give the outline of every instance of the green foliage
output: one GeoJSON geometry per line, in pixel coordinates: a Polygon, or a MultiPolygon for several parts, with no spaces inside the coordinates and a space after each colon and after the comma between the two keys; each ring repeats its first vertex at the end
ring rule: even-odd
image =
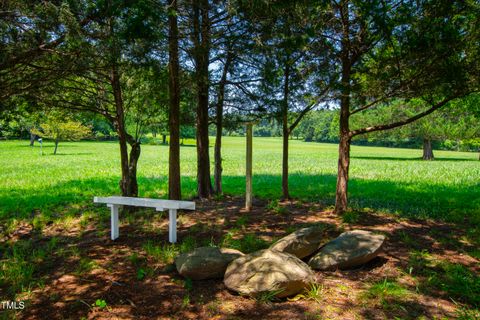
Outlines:
{"type": "Polygon", "coordinates": [[[248,221],[248,216],[241,216],[236,220],[235,225],[238,227],[245,227],[247,225],[248,221]]]}
{"type": "Polygon", "coordinates": [[[341,215],[341,220],[342,218],[343,223],[350,224],[354,224],[358,222],[360,218],[360,213],[357,211],[347,211],[341,215]]]}
{"type": "Polygon", "coordinates": [[[51,257],[52,253],[56,250],[58,242],[57,238],[53,238],[41,246],[35,246],[31,240],[20,240],[9,246],[5,244],[0,245],[0,251],[3,255],[0,261],[0,287],[7,288],[6,292],[10,297],[14,297],[16,293],[27,291],[34,288],[40,281],[38,275],[34,277],[34,274],[41,268],[52,262],[46,257],[51,257]]]}
{"type": "Polygon", "coordinates": [[[45,122],[40,123],[41,130],[36,129],[32,130],[33,133],[42,137],[47,138],[58,141],[76,141],[87,137],[91,134],[91,130],[87,127],[82,125],[80,122],[72,120],[67,120],[62,116],[54,115],[56,116],[48,116],[45,122]]]}
{"type": "Polygon", "coordinates": [[[240,238],[235,238],[231,230],[223,238],[221,242],[221,246],[235,249],[239,250],[244,253],[249,253],[264,249],[268,247],[269,243],[254,234],[247,234],[240,238]]]}
{"type": "Polygon", "coordinates": [[[288,210],[283,206],[280,204],[278,199],[274,199],[276,200],[272,200],[267,204],[266,209],[274,212],[278,214],[288,214],[288,210]]]}
{"type": "Polygon", "coordinates": [[[78,263],[75,273],[80,276],[82,276],[89,273],[89,272],[97,267],[97,264],[92,260],[88,258],[84,257],[82,257],[78,263]]]}
{"type": "Polygon", "coordinates": [[[456,264],[445,261],[438,261],[425,251],[414,251],[410,254],[409,263],[409,273],[419,277],[421,280],[420,290],[427,292],[434,290],[441,290],[452,299],[466,303],[476,307],[480,306],[480,276],[465,266],[460,264],[456,264]]]}
{"type": "Polygon", "coordinates": [[[373,284],[370,287],[364,294],[364,298],[373,301],[378,301],[384,308],[388,308],[391,303],[395,301],[403,300],[409,295],[409,291],[403,287],[397,282],[393,280],[385,279],[384,280],[373,284]]]}
{"type": "Polygon", "coordinates": [[[277,295],[284,291],[284,289],[277,289],[279,290],[266,291],[262,292],[255,296],[255,300],[260,303],[265,304],[269,304],[275,301],[278,301],[277,295]]]}
{"type": "Polygon", "coordinates": [[[97,299],[93,305],[93,306],[97,307],[101,309],[107,308],[107,306],[108,306],[106,301],[102,299],[97,299]]]}
{"type": "Polygon", "coordinates": [[[316,283],[311,283],[308,287],[304,289],[303,293],[297,294],[295,297],[287,299],[290,301],[296,301],[302,299],[307,300],[311,300],[316,302],[319,303],[321,302],[323,298],[324,288],[322,284],[316,283]]]}
{"type": "Polygon", "coordinates": [[[460,320],[479,320],[480,318],[480,309],[472,309],[465,307],[460,307],[457,311],[457,319],[460,320]]]}
{"type": "Polygon", "coordinates": [[[178,247],[174,244],[155,245],[152,241],[148,240],[143,246],[143,251],[144,249],[147,254],[155,260],[167,264],[173,263],[174,258],[178,255],[178,247]]]}

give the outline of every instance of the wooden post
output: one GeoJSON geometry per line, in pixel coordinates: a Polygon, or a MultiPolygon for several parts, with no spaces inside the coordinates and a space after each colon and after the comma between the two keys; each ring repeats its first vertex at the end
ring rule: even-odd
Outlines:
{"type": "Polygon", "coordinates": [[[253,124],[249,122],[246,127],[246,200],[245,207],[249,212],[252,208],[252,130],[253,124]]]}

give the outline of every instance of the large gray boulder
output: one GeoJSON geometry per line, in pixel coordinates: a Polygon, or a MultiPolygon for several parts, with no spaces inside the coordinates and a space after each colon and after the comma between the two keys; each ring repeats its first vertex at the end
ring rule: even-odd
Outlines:
{"type": "Polygon", "coordinates": [[[266,292],[276,292],[276,296],[280,298],[290,296],[299,292],[314,281],[314,274],[308,265],[293,255],[275,250],[265,249],[249,254],[243,256],[233,261],[228,266],[224,278],[224,283],[226,287],[243,295],[256,296],[261,293],[266,292]]]}
{"type": "Polygon", "coordinates": [[[184,277],[196,280],[222,278],[229,263],[235,259],[243,255],[239,250],[214,247],[199,247],[191,252],[182,254],[176,257],[175,262],[178,273],[184,277]]]}
{"type": "Polygon", "coordinates": [[[325,233],[323,228],[317,227],[309,227],[300,229],[279,240],[270,247],[270,249],[288,253],[292,254],[301,259],[310,255],[317,251],[320,246],[325,242],[325,233]]]}
{"type": "Polygon", "coordinates": [[[354,231],[343,232],[340,236],[323,246],[318,253],[311,258],[308,264],[314,269],[320,270],[345,269],[355,267],[364,264],[373,259],[381,252],[384,243],[385,237],[368,231],[360,230],[352,230],[354,231]]]}

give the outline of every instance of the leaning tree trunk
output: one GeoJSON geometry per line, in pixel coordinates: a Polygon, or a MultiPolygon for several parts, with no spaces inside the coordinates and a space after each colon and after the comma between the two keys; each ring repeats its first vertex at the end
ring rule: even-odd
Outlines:
{"type": "Polygon", "coordinates": [[[424,138],[423,143],[423,160],[433,160],[434,158],[432,146],[432,142],[430,139],[426,138],[424,138]]]}
{"type": "Polygon", "coordinates": [[[53,154],[56,155],[58,147],[59,141],[57,138],[55,141],[55,146],[53,154]]]}
{"type": "MultiPolygon", "coordinates": [[[[170,133],[169,156],[169,199],[176,200],[181,200],[181,194],[180,160],[180,99],[179,76],[178,45],[177,5],[177,0],[172,0],[171,5],[171,10],[175,12],[170,13],[168,18],[169,22],[169,129],[170,133]]],[[[164,135],[163,143],[166,144],[166,136],[164,135]]]]}
{"type": "Polygon", "coordinates": [[[122,192],[122,196],[137,196],[137,194],[132,194],[132,185],[130,181],[129,162],[127,140],[127,134],[125,124],[124,108],[119,75],[116,66],[113,66],[111,72],[111,76],[110,80],[114,97],[115,105],[115,116],[114,123],[118,135],[120,150],[121,170],[122,176],[119,184],[122,192]]]}

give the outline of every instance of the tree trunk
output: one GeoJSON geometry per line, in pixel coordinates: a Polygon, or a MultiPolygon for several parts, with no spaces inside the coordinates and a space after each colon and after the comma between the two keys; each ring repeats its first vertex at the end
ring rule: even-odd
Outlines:
{"type": "Polygon", "coordinates": [[[167,135],[166,137],[166,134],[162,134],[162,144],[165,145],[167,144],[166,139],[167,135]]]}
{"type": "Polygon", "coordinates": [[[199,198],[210,198],[213,190],[211,182],[210,169],[209,146],[208,126],[209,124],[208,110],[209,104],[209,74],[208,70],[209,64],[210,37],[209,5],[208,0],[200,0],[194,2],[194,54],[196,69],[197,95],[197,104],[196,135],[197,157],[197,190],[199,198]]]}
{"type": "Polygon", "coordinates": [[[138,196],[138,192],[137,171],[137,166],[138,160],[140,156],[141,151],[140,142],[138,141],[131,141],[134,137],[129,137],[131,149],[129,159],[128,176],[129,176],[127,188],[127,192],[129,196],[136,197],[138,196]]]}
{"type": "Polygon", "coordinates": [[[342,0],[340,8],[340,13],[343,26],[342,33],[342,50],[341,55],[342,71],[341,86],[340,109],[339,132],[340,139],[339,144],[338,173],[337,177],[335,211],[336,214],[342,214],[348,209],[348,183],[349,175],[350,153],[350,147],[351,139],[349,126],[350,110],[351,76],[352,63],[350,53],[351,46],[349,36],[349,16],[348,3],[342,0]]]}
{"type": "Polygon", "coordinates": [[[125,125],[124,108],[119,76],[116,66],[112,66],[110,82],[112,87],[114,97],[115,105],[115,127],[118,135],[120,150],[121,170],[122,176],[119,184],[122,192],[122,196],[136,196],[130,193],[131,187],[129,168],[128,152],[127,139],[127,135],[125,125]]]}
{"type": "Polygon", "coordinates": [[[222,185],[222,157],[221,153],[222,143],[223,119],[224,100],[226,81],[232,58],[232,54],[231,51],[228,51],[221,78],[219,85],[218,94],[218,100],[216,106],[216,135],[214,151],[214,192],[217,194],[223,194],[222,185]]]}
{"type": "Polygon", "coordinates": [[[338,214],[342,214],[347,210],[348,206],[348,185],[349,175],[350,153],[350,138],[347,136],[343,136],[340,138],[339,149],[338,170],[336,190],[336,195],[335,212],[338,214]]]}
{"type": "Polygon", "coordinates": [[[288,123],[288,107],[289,87],[289,83],[290,67],[287,60],[285,64],[284,77],[284,93],[282,107],[282,130],[283,142],[282,165],[282,196],[285,200],[290,198],[289,192],[288,179],[288,168],[289,146],[289,137],[290,133],[288,123]]]}
{"type": "Polygon", "coordinates": [[[57,138],[55,141],[55,146],[53,154],[56,155],[58,147],[59,141],[57,138]]]}
{"type": "Polygon", "coordinates": [[[36,140],[36,135],[32,133],[30,133],[30,146],[32,147],[34,146],[35,138],[36,140]]]}
{"type": "Polygon", "coordinates": [[[217,194],[223,194],[222,185],[222,170],[223,172],[222,163],[222,157],[221,152],[222,142],[223,110],[223,102],[221,107],[217,103],[217,122],[216,135],[214,151],[214,192],[217,194]],[[222,115],[218,115],[221,111],[222,115]]]}
{"type": "Polygon", "coordinates": [[[431,140],[427,138],[424,138],[423,143],[423,160],[433,160],[434,158],[432,146],[431,140]]]}
{"type": "MultiPolygon", "coordinates": [[[[180,200],[181,198],[180,154],[180,99],[179,76],[178,39],[177,10],[177,0],[172,0],[171,5],[171,12],[168,17],[169,23],[169,129],[170,133],[169,156],[169,199],[176,200],[180,200]]],[[[163,134],[163,143],[166,144],[166,136],[163,134]]]]}
{"type": "Polygon", "coordinates": [[[282,198],[286,200],[290,198],[289,192],[288,179],[288,163],[289,149],[288,151],[289,146],[288,131],[286,132],[284,129],[283,136],[283,144],[282,165],[282,198]]]}
{"type": "Polygon", "coordinates": [[[248,123],[246,127],[246,190],[245,207],[249,212],[252,208],[252,202],[253,196],[252,189],[252,171],[253,149],[253,123],[248,123]]]}

